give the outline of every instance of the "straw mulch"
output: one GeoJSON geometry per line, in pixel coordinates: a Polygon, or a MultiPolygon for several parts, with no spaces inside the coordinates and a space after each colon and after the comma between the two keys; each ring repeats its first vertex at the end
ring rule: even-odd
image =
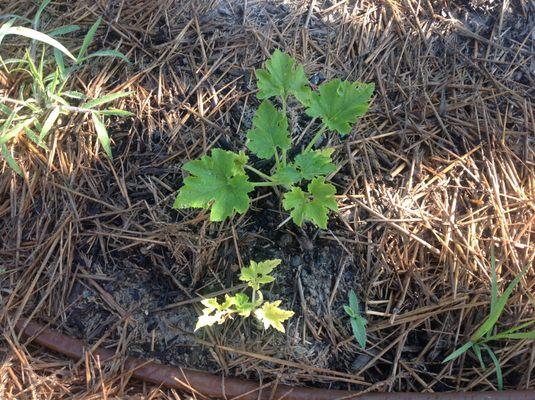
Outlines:
{"type": "MultiPolygon", "coordinates": [[[[50,138],[51,153],[44,153],[22,138],[12,145],[25,174],[24,180],[0,163],[0,327],[0,399],[114,398],[186,398],[181,394],[132,381],[120,365],[120,355],[131,353],[242,377],[309,385],[383,391],[495,390],[497,385],[492,362],[482,369],[472,353],[446,365],[441,362],[452,350],[464,344],[489,312],[491,247],[495,249],[500,291],[535,257],[535,115],[533,109],[535,68],[534,7],[529,1],[319,1],[209,0],[118,1],[56,0],[49,6],[44,22],[49,27],[75,22],[86,29],[101,15],[105,22],[97,33],[95,48],[117,48],[129,56],[130,65],[108,59],[96,59],[79,72],[72,87],[93,95],[131,89],[132,96],[114,105],[136,113],[134,119],[112,119],[109,127],[113,140],[114,162],[109,161],[96,143],[92,126],[81,116],[72,116],[50,138]],[[300,230],[289,223],[277,227],[286,217],[273,193],[260,191],[250,214],[219,224],[209,223],[207,214],[198,210],[171,211],[171,204],[182,179],[181,164],[215,147],[241,149],[256,105],[254,71],[278,47],[302,61],[309,76],[376,82],[376,92],[370,111],[347,138],[328,137],[340,169],[333,181],[337,187],[341,214],[333,216],[328,231],[300,230]],[[296,313],[285,336],[261,331],[251,325],[211,331],[206,335],[191,336],[200,295],[235,282],[235,267],[245,262],[255,244],[278,247],[278,231],[293,239],[292,256],[315,260],[323,247],[336,259],[334,272],[325,274],[326,300],[315,308],[307,303],[311,288],[299,276],[288,274],[278,290],[296,313]],[[24,342],[12,328],[20,316],[37,319],[63,331],[119,350],[117,363],[102,366],[89,355],[77,363],[24,342]],[[160,308],[185,298],[166,312],[189,318],[167,329],[192,349],[186,358],[165,359],[139,343],[160,341],[143,321],[151,296],[160,286],[173,295],[160,308]],[[368,322],[368,347],[363,352],[352,337],[341,307],[353,287],[365,303],[368,322]],[[148,281],[136,303],[112,290],[116,271],[148,281]],[[261,216],[263,207],[271,207],[275,225],[262,225],[261,216]],[[91,322],[94,314],[105,309],[109,319],[91,322]],[[72,323],[77,318],[86,322],[82,328],[72,323]]],[[[523,340],[492,344],[502,366],[506,389],[535,388],[535,344],[523,340]]],[[[502,330],[533,319],[533,289],[535,273],[531,268],[515,290],[498,324],[502,330]]],[[[293,107],[290,116],[295,146],[305,144],[314,127],[293,107]]],[[[13,13],[31,18],[37,9],[33,1],[19,0],[0,4],[1,14],[13,13]]],[[[16,94],[22,82],[15,76],[2,76],[1,95],[16,94]]],[[[23,47],[10,39],[2,50],[16,52],[23,47]]],[[[79,36],[66,41],[70,49],[80,44],[79,36]]]]}

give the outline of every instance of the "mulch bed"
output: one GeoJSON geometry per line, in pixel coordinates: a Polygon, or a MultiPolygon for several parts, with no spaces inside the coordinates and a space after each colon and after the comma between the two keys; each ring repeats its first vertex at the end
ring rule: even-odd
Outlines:
{"type": "MultiPolygon", "coordinates": [[[[20,341],[12,327],[19,316],[33,318],[90,343],[116,348],[119,356],[128,354],[234,376],[302,385],[384,391],[428,391],[495,390],[496,376],[491,362],[482,370],[473,354],[443,365],[442,359],[465,342],[489,312],[491,247],[495,249],[501,289],[535,258],[535,116],[533,110],[535,67],[535,7],[526,1],[291,1],[192,1],[184,0],[107,2],[59,0],[50,5],[43,20],[50,28],[72,22],[88,27],[101,15],[105,21],[97,33],[96,48],[117,48],[128,56],[132,64],[97,58],[78,73],[75,88],[93,95],[131,89],[132,96],[115,104],[136,113],[135,117],[109,120],[115,160],[109,161],[97,144],[90,124],[81,116],[70,119],[51,137],[52,153],[44,153],[22,139],[15,144],[17,158],[25,172],[25,180],[3,167],[0,182],[0,321],[3,333],[0,342],[0,398],[93,398],[139,394],[149,398],[173,398],[179,394],[129,381],[119,362],[104,367],[89,356],[77,364],[20,341]],[[334,159],[341,170],[331,179],[337,190],[340,213],[331,217],[327,231],[306,225],[301,229],[289,221],[277,195],[267,187],[257,190],[250,212],[222,223],[210,223],[206,212],[170,208],[182,180],[182,164],[215,148],[244,150],[246,133],[257,105],[254,71],[278,47],[304,63],[307,74],[318,81],[337,77],[377,84],[371,108],[346,138],[330,135],[322,144],[335,147],[334,159]],[[295,312],[284,334],[264,330],[253,321],[236,320],[193,334],[203,296],[240,289],[237,272],[241,265],[270,258],[284,260],[266,297],[283,300],[283,306],[295,312]],[[344,308],[349,290],[356,291],[368,318],[368,347],[363,351],[353,338],[344,308]]],[[[502,366],[506,389],[534,388],[535,353],[532,341],[501,341],[493,346],[502,366]]],[[[514,293],[499,324],[506,328],[533,318],[534,270],[530,270],[514,293]]],[[[296,104],[288,104],[295,149],[307,144],[316,127],[296,104]]],[[[0,5],[1,14],[15,13],[31,18],[36,8],[30,0],[0,5]]],[[[0,94],[17,93],[20,82],[8,76],[0,94]]],[[[76,34],[67,40],[67,47],[81,43],[76,34]]],[[[23,48],[10,40],[6,52],[23,48]]]]}

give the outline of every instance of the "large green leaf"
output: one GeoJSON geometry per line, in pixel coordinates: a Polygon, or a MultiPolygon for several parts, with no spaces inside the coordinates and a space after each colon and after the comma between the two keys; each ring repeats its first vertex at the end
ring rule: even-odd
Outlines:
{"type": "Polygon", "coordinates": [[[184,185],[180,190],[172,207],[177,208],[200,208],[211,209],[210,221],[221,221],[231,216],[236,212],[243,213],[248,209],[250,200],[247,194],[255,188],[248,180],[243,167],[247,160],[247,156],[242,153],[238,154],[220,149],[214,149],[210,156],[206,155],[199,160],[194,160],[185,164],[183,168],[192,174],[184,179],[184,185]]]}
{"type": "Polygon", "coordinates": [[[258,80],[257,85],[259,89],[257,96],[260,100],[278,96],[285,100],[290,93],[303,103],[307,105],[311,90],[309,85],[302,66],[297,63],[294,59],[277,49],[275,50],[270,59],[265,62],[265,69],[256,70],[256,75],[258,80]]]}
{"type": "Polygon", "coordinates": [[[368,109],[370,100],[374,90],[374,84],[360,84],[343,81],[339,79],[334,79],[320,85],[317,92],[313,92],[310,96],[309,107],[306,111],[309,116],[322,118],[323,122],[329,129],[334,130],[343,135],[348,134],[351,129],[351,125],[361,116],[365,114],[368,109]]]}
{"type": "Polygon", "coordinates": [[[335,197],[336,189],[332,184],[326,183],[323,177],[312,179],[307,188],[308,192],[304,192],[301,188],[295,187],[289,192],[285,193],[283,203],[285,210],[291,210],[290,214],[294,222],[300,227],[304,221],[311,221],[321,228],[326,230],[327,224],[327,217],[329,209],[337,212],[338,208],[335,197]]]}
{"type": "Polygon", "coordinates": [[[290,137],[288,131],[288,123],[286,115],[278,111],[272,103],[268,100],[264,100],[258,108],[253,121],[253,129],[247,132],[247,137],[249,141],[247,145],[250,150],[260,158],[269,159],[277,154],[277,149],[286,150],[290,149],[290,137]]]}

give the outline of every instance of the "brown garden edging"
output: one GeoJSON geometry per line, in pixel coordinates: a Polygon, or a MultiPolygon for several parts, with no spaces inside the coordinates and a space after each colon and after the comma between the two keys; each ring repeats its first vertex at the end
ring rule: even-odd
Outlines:
{"type": "MultiPolygon", "coordinates": [[[[131,371],[134,378],[171,388],[182,390],[195,394],[196,398],[215,398],[249,400],[338,400],[347,399],[372,400],[512,400],[535,400],[535,390],[491,392],[459,392],[437,393],[368,393],[360,395],[356,392],[315,388],[297,387],[280,384],[276,386],[272,385],[261,385],[257,382],[235,378],[228,378],[206,372],[159,364],[149,360],[127,357],[124,363],[125,370],[131,371]]],[[[79,360],[84,357],[86,347],[83,341],[68,336],[46,327],[38,323],[21,319],[16,324],[17,330],[26,336],[30,337],[33,342],[73,359],[79,360]]],[[[112,359],[116,356],[114,351],[97,347],[92,354],[99,357],[102,362],[112,359]]]]}

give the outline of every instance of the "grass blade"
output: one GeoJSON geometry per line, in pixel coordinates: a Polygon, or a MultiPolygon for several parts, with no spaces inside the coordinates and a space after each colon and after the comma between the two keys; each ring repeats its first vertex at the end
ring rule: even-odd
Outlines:
{"type": "Polygon", "coordinates": [[[491,358],[495,367],[498,385],[499,390],[503,390],[503,376],[500,363],[493,351],[488,346],[484,345],[483,346],[491,358]]]}
{"type": "Polygon", "coordinates": [[[25,120],[19,123],[12,128],[13,129],[8,130],[0,136],[0,145],[4,145],[5,144],[11,139],[17,136],[20,132],[22,130],[26,127],[28,127],[32,122],[33,124],[34,118],[32,117],[30,118],[25,120]]]}
{"type": "Polygon", "coordinates": [[[469,341],[461,347],[456,350],[447,357],[444,359],[443,363],[445,363],[455,359],[464,353],[474,345],[473,341],[469,341]]]}
{"type": "Polygon", "coordinates": [[[130,63],[129,59],[122,53],[118,51],[114,50],[98,50],[78,60],[80,61],[77,62],[81,62],[85,61],[90,58],[99,57],[116,57],[121,59],[127,62],[128,63],[130,63]]]}
{"type": "Polygon", "coordinates": [[[485,321],[476,331],[472,336],[470,341],[476,342],[492,329],[499,318],[512,292],[520,280],[527,270],[529,265],[523,269],[519,275],[515,277],[513,281],[507,287],[504,292],[498,299],[495,307],[489,315],[485,321]]]}
{"type": "Polygon", "coordinates": [[[486,367],[483,360],[481,352],[481,349],[479,344],[474,344],[473,349],[480,363],[482,369],[485,369],[486,367]]]}
{"type": "Polygon", "coordinates": [[[40,5],[34,17],[32,25],[33,29],[39,29],[40,22],[40,18],[42,13],[51,0],[43,0],[40,5]]]}
{"type": "Polygon", "coordinates": [[[4,157],[9,167],[20,176],[23,176],[22,170],[20,168],[18,164],[13,157],[4,143],[0,146],[1,148],[2,156],[4,157]]]}
{"type": "Polygon", "coordinates": [[[78,53],[78,57],[76,58],[76,62],[79,63],[82,59],[82,58],[86,53],[91,43],[102,20],[101,16],[97,20],[91,27],[84,38],[82,45],[78,53]]]}
{"type": "Polygon", "coordinates": [[[123,117],[134,116],[135,114],[131,112],[124,110],[109,108],[111,109],[94,111],[96,113],[103,116],[119,116],[123,117]]]}
{"type": "Polygon", "coordinates": [[[60,108],[56,106],[52,110],[43,124],[39,134],[39,140],[43,140],[49,132],[50,130],[53,126],[60,114],[60,108]]]}
{"type": "Polygon", "coordinates": [[[29,28],[23,27],[8,27],[7,29],[3,30],[0,29],[0,42],[4,35],[16,35],[25,37],[42,42],[51,46],[62,52],[70,58],[76,60],[73,54],[60,43],[58,41],[47,35],[38,31],[29,28]]]}
{"type": "Polygon", "coordinates": [[[112,101],[120,98],[125,97],[131,94],[131,92],[117,92],[119,93],[114,93],[106,95],[102,97],[89,101],[83,105],[83,108],[86,108],[91,109],[112,101]]]}
{"type": "Polygon", "coordinates": [[[66,26],[60,27],[50,31],[47,34],[52,37],[65,35],[74,32],[78,31],[81,27],[77,25],[68,25],[66,26]]]}
{"type": "Polygon", "coordinates": [[[113,159],[110,143],[110,139],[106,128],[103,122],[96,113],[91,113],[92,117],[95,127],[98,139],[102,145],[106,153],[110,159],[113,159]]]}

